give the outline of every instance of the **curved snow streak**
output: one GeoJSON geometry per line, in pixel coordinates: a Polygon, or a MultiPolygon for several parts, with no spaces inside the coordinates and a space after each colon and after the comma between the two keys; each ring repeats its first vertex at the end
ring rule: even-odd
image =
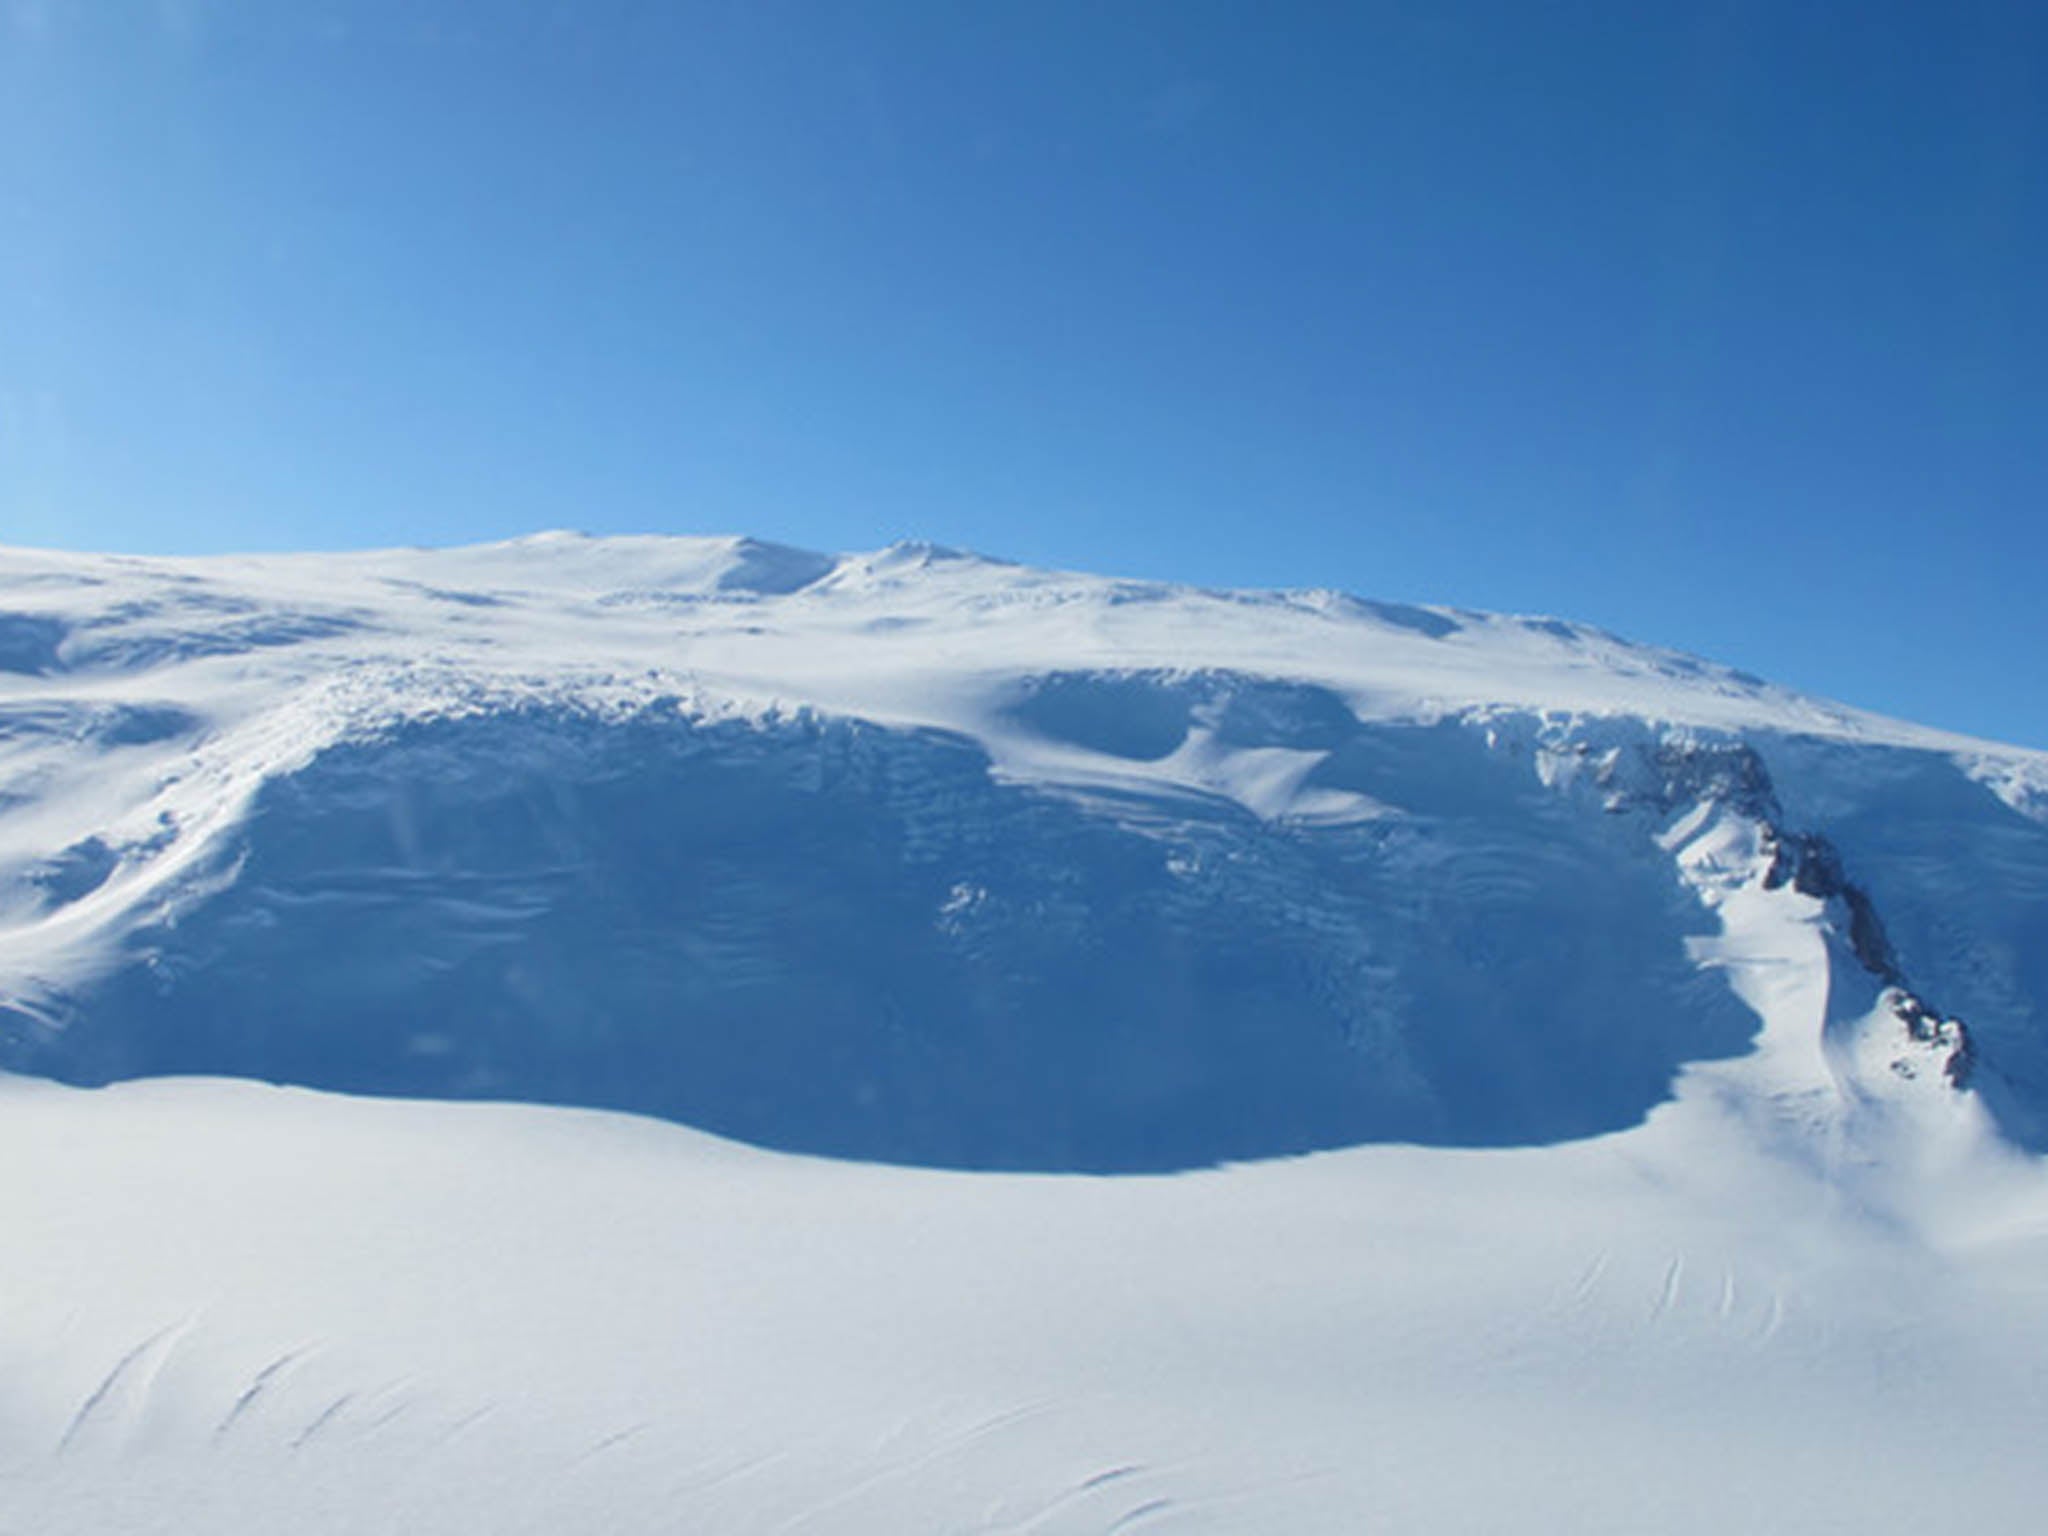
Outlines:
{"type": "Polygon", "coordinates": [[[1087,1527],[1104,1535],[1133,1530],[1152,1521],[1257,1499],[1280,1490],[1323,1482],[1337,1475],[1333,1469],[1321,1468],[1266,1477],[1202,1493],[1146,1494],[1130,1486],[1138,1478],[1154,1475],[1158,1470],[1139,1464],[1125,1464],[1097,1473],[1064,1489],[1036,1509],[1014,1519],[976,1526],[974,1536],[1036,1536],[1064,1517],[1073,1517],[1072,1528],[1079,1529],[1087,1505],[1135,1496],[1137,1501],[1108,1516],[1108,1524],[1087,1527]]]}
{"type": "Polygon", "coordinates": [[[839,1510],[880,1487],[909,1476],[970,1449],[995,1434],[1052,1410],[1057,1403],[1040,1402],[1009,1410],[949,1436],[920,1453],[886,1465],[860,1477],[772,1527],[771,1536],[785,1536],[839,1510]]]}
{"type": "Polygon", "coordinates": [[[1585,1269],[1573,1288],[1572,1301],[1576,1303],[1585,1301],[1599,1284],[1611,1260],[1611,1249],[1603,1248],[1585,1269]]]}
{"type": "Polygon", "coordinates": [[[1680,1300],[1684,1270],[1684,1255],[1676,1255],[1669,1261],[1652,1314],[1653,1321],[1660,1319],[1670,1312],[1680,1300]]]}
{"type": "Polygon", "coordinates": [[[1768,1340],[1776,1336],[1785,1321],[1786,1309],[1782,1293],[1774,1289],[1763,1323],[1758,1333],[1759,1340],[1768,1340]]]}
{"type": "Polygon", "coordinates": [[[444,1450],[448,1445],[497,1412],[499,1405],[493,1401],[477,1407],[447,1427],[434,1443],[433,1448],[437,1451],[444,1450]]]}
{"type": "Polygon", "coordinates": [[[330,1402],[323,1410],[307,1423],[289,1444],[289,1450],[298,1451],[321,1435],[355,1399],[353,1391],[342,1394],[330,1402]]]}
{"type": "Polygon", "coordinates": [[[57,1449],[60,1454],[68,1449],[90,1420],[94,1412],[110,1395],[125,1373],[145,1351],[164,1336],[160,1333],[151,1336],[135,1346],[122,1356],[89,1393],[72,1416],[61,1436],[57,1449]]]}
{"type": "Polygon", "coordinates": [[[1147,1470],[1143,1465],[1134,1463],[1116,1466],[1089,1476],[1058,1493],[1035,1510],[1016,1519],[997,1524],[984,1524],[979,1536],[1028,1536],[1042,1530],[1047,1523],[1097,1494],[1141,1475],[1147,1470]]]}
{"type": "Polygon", "coordinates": [[[238,1421],[262,1395],[274,1378],[308,1353],[307,1349],[295,1349],[280,1355],[258,1370],[216,1425],[212,1434],[215,1440],[223,1439],[238,1421]]]}
{"type": "Polygon", "coordinates": [[[393,1406],[371,1421],[367,1427],[374,1432],[385,1427],[411,1411],[413,1404],[411,1398],[401,1397],[393,1406]]]}
{"type": "Polygon", "coordinates": [[[1132,1530],[1156,1518],[1167,1514],[1177,1507],[1173,1499],[1164,1497],[1147,1501],[1131,1509],[1105,1528],[1103,1536],[1117,1536],[1121,1533],[1132,1530]]]}
{"type": "Polygon", "coordinates": [[[610,1450],[633,1439],[648,1430],[651,1426],[651,1421],[641,1421],[605,1436],[576,1455],[563,1470],[568,1470],[584,1464],[610,1450]]]}
{"type": "Polygon", "coordinates": [[[1553,1312],[1559,1325],[1572,1328],[1577,1336],[1604,1327],[1603,1319],[1629,1319],[1627,1330],[1677,1328],[1715,1333],[1746,1346],[1763,1344],[1777,1334],[1786,1321],[1787,1304],[1782,1286],[1727,1258],[1719,1260],[1719,1285],[1688,1284],[1688,1278],[1714,1262],[1714,1254],[1694,1252],[1661,1256],[1653,1268],[1641,1254],[1633,1265],[1625,1259],[1617,1279],[1612,1250],[1604,1247],[1583,1268],[1553,1312]]]}
{"type": "Polygon", "coordinates": [[[134,1374],[137,1378],[133,1387],[137,1400],[130,1408],[131,1417],[142,1413],[169,1351],[196,1321],[196,1315],[180,1323],[166,1326],[142,1340],[120,1357],[82,1401],[65,1427],[57,1446],[57,1454],[65,1454],[134,1374]]]}
{"type": "Polygon", "coordinates": [[[1141,1464],[1128,1464],[1103,1471],[1090,1476],[1077,1485],[1076,1491],[1092,1491],[1128,1477],[1137,1475],[1146,1470],[1141,1464]]]}
{"type": "Polygon", "coordinates": [[[735,1464],[708,1477],[693,1477],[669,1489],[670,1502],[686,1495],[701,1499],[705,1495],[785,1463],[789,1458],[789,1452],[784,1450],[743,1457],[735,1464]]]}

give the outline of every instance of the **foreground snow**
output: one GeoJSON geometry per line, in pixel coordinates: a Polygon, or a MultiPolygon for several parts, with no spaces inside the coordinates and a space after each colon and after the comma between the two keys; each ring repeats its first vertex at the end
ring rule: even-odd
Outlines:
{"type": "Polygon", "coordinates": [[[2015,1164],[1906,1218],[1869,1207],[1853,1184],[1759,1156],[1707,1094],[1685,1094],[1638,1132],[1526,1153],[1375,1148],[1161,1179],[962,1175],[788,1158],[653,1123],[572,1110],[384,1103],[196,1079],[84,1092],[11,1080],[0,1101],[0,1529],[23,1532],[802,1532],[1669,1532],[2028,1530],[2048,1488],[2039,1453],[2048,1298],[2048,1206],[2035,1171],[2015,1164]]]}

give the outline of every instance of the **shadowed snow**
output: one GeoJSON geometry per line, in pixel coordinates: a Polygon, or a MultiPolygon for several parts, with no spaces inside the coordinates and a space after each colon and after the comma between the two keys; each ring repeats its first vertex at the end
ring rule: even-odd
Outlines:
{"type": "Polygon", "coordinates": [[[534,711],[402,726],[270,782],[219,857],[236,871],[215,895],[132,939],[144,957],[76,996],[67,1028],[14,1060],[78,1082],[161,1072],[231,1074],[386,1094],[515,1098],[642,1110],[785,1149],[954,1166],[1122,1171],[1169,1168],[1388,1139],[1472,1145],[1554,1141],[1632,1125],[1662,1099],[1683,1062],[1742,1051],[1755,1021],[1684,949],[1707,920],[1640,827],[1558,794],[1465,726],[1348,728],[1291,692],[1243,688],[1219,714],[1237,741],[1311,740],[1326,751],[1315,780],[1383,808],[1364,820],[1277,825],[1220,796],[1135,796],[1106,805],[996,780],[970,739],[833,722],[704,726],[670,713],[621,722],[534,711]]]}

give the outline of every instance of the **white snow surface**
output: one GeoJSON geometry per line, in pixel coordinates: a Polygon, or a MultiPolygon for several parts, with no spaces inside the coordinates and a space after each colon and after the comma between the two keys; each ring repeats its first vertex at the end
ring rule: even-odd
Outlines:
{"type": "MultiPolygon", "coordinates": [[[[2047,757],[1894,721],[1773,686],[1745,673],[1564,621],[1365,601],[1329,590],[1227,591],[1043,571],[917,543],[835,558],[744,539],[551,533],[467,549],[197,558],[94,556],[0,548],[0,595],[17,623],[52,622],[51,661],[71,682],[94,679],[107,702],[133,695],[200,706],[217,729],[273,706],[288,685],[322,677],[331,686],[319,702],[334,713],[462,707],[486,688],[508,695],[570,689],[623,703],[664,697],[744,711],[808,708],[880,721],[967,728],[985,726],[991,694],[1026,672],[1222,668],[1333,687],[1365,718],[1430,720],[1474,705],[1640,718],[1705,727],[1763,728],[1983,755],[2001,772],[2038,789],[2047,757]]],[[[9,695],[34,698],[38,690],[15,678],[9,695]]]]}
{"type": "Polygon", "coordinates": [[[1634,1133],[1538,1150],[1474,1153],[1379,1147],[1172,1177],[1104,1179],[944,1173],[764,1154],[658,1123],[570,1110],[352,1100],[222,1081],[164,1080],[88,1092],[17,1080],[0,1087],[0,1529],[40,1532],[1332,1532],[1885,1532],[2030,1529],[2043,1493],[2041,1340],[2048,1317],[2048,1208],[2037,1171],[1986,1159],[1940,1209],[1906,1224],[1859,1201],[1856,1183],[1764,1153],[1709,1095],[1689,1095],[1634,1133]]]}
{"type": "Polygon", "coordinates": [[[1561,621],[1369,602],[1331,591],[1215,591],[1031,569],[919,543],[837,558],[736,537],[590,536],[554,532],[465,549],[195,558],[93,556],[0,547],[0,705],[18,716],[46,710],[56,729],[0,739],[0,772],[34,787],[32,803],[0,814],[0,869],[93,836],[136,850],[92,896],[51,914],[0,915],[0,988],[29,996],[92,968],[122,925],[174,890],[265,781],[304,765],[325,747],[400,720],[435,719],[556,701],[620,713],[662,705],[702,718],[766,719],[804,712],[963,732],[987,748],[999,772],[1031,783],[1182,790],[1237,800],[1262,816],[1369,817],[1370,802],[1298,787],[1304,762],[1281,751],[1217,751],[1199,730],[1163,761],[1136,762],[1020,729],[1005,707],[1032,675],[1105,671],[1194,675],[1213,668],[1333,689],[1361,720],[1427,722],[1474,711],[1535,712],[1552,721],[1625,716],[1672,727],[1780,731],[1813,738],[1923,749],[1953,756],[2016,809],[2048,821],[2048,756],[1898,722],[1780,688],[1741,672],[1561,621]],[[119,748],[88,757],[77,746],[94,736],[119,748]]]}
{"type": "MultiPolygon", "coordinates": [[[[1017,702],[1049,675],[1252,676],[1331,690],[1361,722],[1496,730],[1556,794],[1609,777],[1624,739],[1766,741],[1790,830],[1738,795],[1707,790],[1629,810],[1701,919],[1682,957],[1747,1009],[1754,1039],[1679,1068],[1666,1099],[1628,1129],[1519,1147],[1377,1144],[1163,1175],[973,1173],[791,1155],[652,1120],[576,1108],[375,1099],[192,1076],[81,1088],[0,1076],[0,1533],[267,1531],[922,1533],[1886,1531],[2031,1530],[2048,1490],[2048,1178],[1984,1089],[1950,1081],[1956,1034],[1905,1028],[1902,983],[1860,960],[1842,899],[1772,877],[1780,832],[1825,827],[1905,874],[1852,866],[1891,921],[1904,972],[1990,976],[1971,996],[2023,1044],[2037,1006],[2023,953],[2041,890],[2033,838],[2048,801],[2048,758],[1874,717],[1570,624],[1368,603],[1330,593],[1216,593],[1029,570],[917,545],[834,559],[737,539],[598,539],[557,533],[469,550],[185,560],[0,552],[0,998],[27,1019],[119,963],[131,934],[201,908],[240,872],[217,861],[265,787],[398,722],[491,717],[538,701],[623,719],[672,709],[709,722],[828,716],[955,733],[984,747],[998,777],[1092,805],[1222,803],[1311,837],[1402,820],[1410,808],[1317,778],[1318,747],[1246,743],[1202,720],[1155,755],[1034,727],[1017,702]],[[1870,806],[1950,804],[1918,787],[1926,763],[1983,793],[1960,866],[1928,862],[1952,823],[1865,828],[1870,806]],[[47,895],[78,848],[103,861],[67,900],[47,895]]],[[[991,897],[957,886],[936,919],[964,923],[991,897]]],[[[278,1013],[293,1014],[294,977],[274,977],[278,1013]]]]}

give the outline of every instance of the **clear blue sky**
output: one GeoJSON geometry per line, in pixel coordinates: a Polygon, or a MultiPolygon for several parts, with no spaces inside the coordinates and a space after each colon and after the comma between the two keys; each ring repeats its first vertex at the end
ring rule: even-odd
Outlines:
{"type": "Polygon", "coordinates": [[[1221,584],[1337,585],[1379,597],[1564,614],[1727,660],[1870,707],[2048,747],[2048,8],[2038,4],[1636,4],[773,3],[363,4],[0,0],[0,542],[160,551],[472,541],[544,528],[745,532],[833,549],[916,535],[1037,562],[1221,584]]]}

